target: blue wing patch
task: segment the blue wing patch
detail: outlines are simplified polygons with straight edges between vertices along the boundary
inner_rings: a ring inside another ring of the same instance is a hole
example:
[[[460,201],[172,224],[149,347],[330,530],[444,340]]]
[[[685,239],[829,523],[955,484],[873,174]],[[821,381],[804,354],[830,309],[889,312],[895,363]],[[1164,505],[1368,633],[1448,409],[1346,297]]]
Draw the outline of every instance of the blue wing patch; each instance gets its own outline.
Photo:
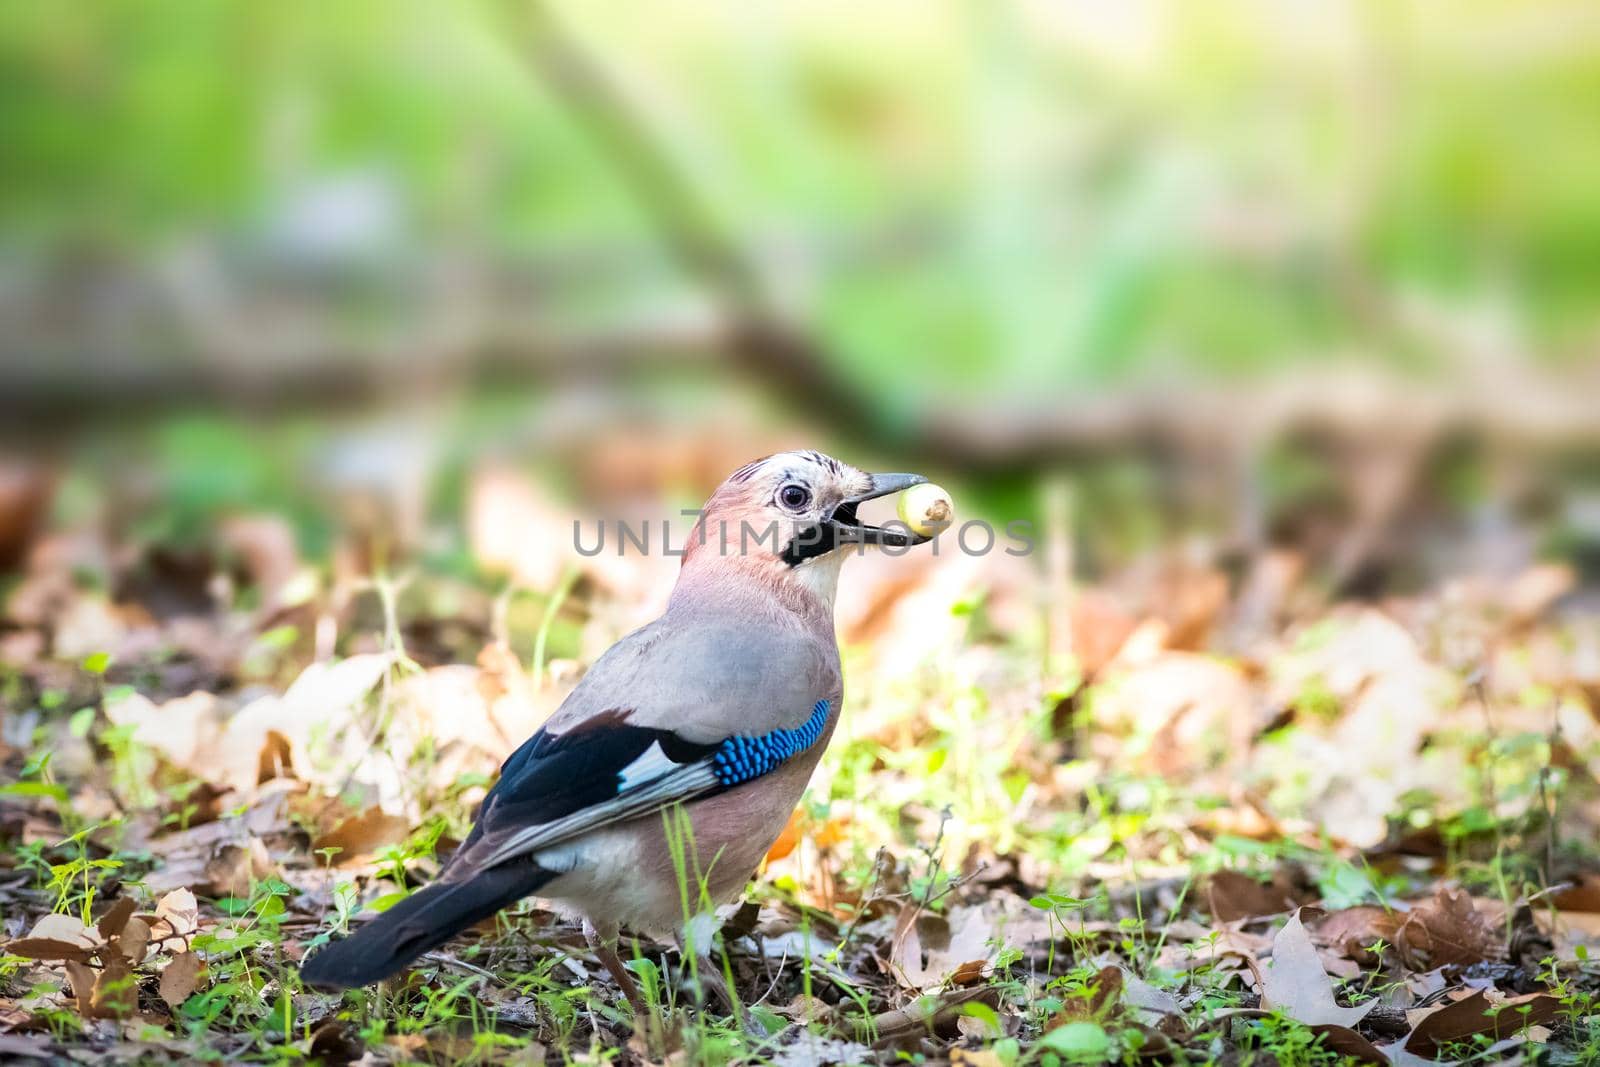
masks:
[[[506,762],[500,780],[486,798],[472,831],[447,867],[491,867],[600,827],[656,811],[669,804],[686,802],[752,781],[818,743],[826,726],[831,702],[820,699],[804,724],[754,737],[734,736],[713,744],[689,742],[664,729],[635,727],[620,721],[621,715],[600,715],[564,735],[550,735],[541,730]]]
[[[771,772],[784,762],[811,747],[820,738],[828,717],[829,701],[819,699],[807,721],[794,729],[781,729],[755,737],[734,736],[722,741],[712,756],[712,767],[720,784],[726,788],[741,784]]]

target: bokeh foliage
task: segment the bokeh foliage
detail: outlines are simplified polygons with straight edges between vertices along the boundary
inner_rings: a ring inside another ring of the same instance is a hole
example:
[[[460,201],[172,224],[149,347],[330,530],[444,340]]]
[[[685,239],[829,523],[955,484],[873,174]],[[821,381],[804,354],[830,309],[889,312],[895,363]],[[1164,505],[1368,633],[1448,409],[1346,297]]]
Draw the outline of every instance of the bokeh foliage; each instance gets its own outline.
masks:
[[[1447,5],[1408,2],[1065,5],[914,0],[869,5],[805,2],[628,4],[558,4],[560,18],[622,83],[663,144],[709,194],[724,229],[769,266],[783,297],[826,338],[843,371],[876,394],[992,394],[1154,379],[1251,374],[1349,356],[1445,371],[1451,357],[1394,335],[1375,310],[1415,296],[1508,319],[1534,360],[1577,360],[1595,331],[1600,271],[1600,25],[1590,4],[1493,0]],[[188,239],[217,242],[250,260],[314,239],[384,278],[458,255],[556,263],[542,299],[582,321],[675,306],[693,294],[659,249],[626,183],[527,57],[536,44],[519,4],[412,2],[217,4],[130,0],[92,5],[17,3],[0,7],[0,221],[8,269],[26,272],[103,257],[153,263]]]

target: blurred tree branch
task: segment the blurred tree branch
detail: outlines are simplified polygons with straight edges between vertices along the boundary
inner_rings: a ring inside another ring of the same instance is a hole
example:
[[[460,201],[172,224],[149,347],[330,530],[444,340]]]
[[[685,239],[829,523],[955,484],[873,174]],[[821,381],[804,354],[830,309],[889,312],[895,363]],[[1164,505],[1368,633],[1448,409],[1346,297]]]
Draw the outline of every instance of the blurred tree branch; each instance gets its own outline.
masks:
[[[727,323],[726,346],[738,366],[792,402],[848,434],[875,436],[882,418],[868,399],[850,386],[835,369],[816,339],[785,321],[772,302],[762,270],[718,223],[715,210],[595,60],[542,0],[509,5],[526,28],[532,60],[539,73],[565,100],[613,162],[617,173],[630,185],[669,251],[716,299]]]
[[[1170,389],[1134,390],[1023,409],[962,407],[927,413],[906,429],[887,424],[883,413],[839,372],[821,340],[788,320],[772,300],[761,268],[717,222],[715,210],[639,113],[545,0],[510,4],[527,29],[533,64],[580,118],[636,194],[666,247],[716,298],[728,324],[727,347],[739,367],[787,400],[838,430],[961,471],[1028,469],[1132,446],[1154,451],[1244,440],[1250,448],[1291,430],[1367,441],[1393,439],[1401,451],[1415,454],[1418,431],[1429,438],[1454,430],[1483,430],[1505,443],[1579,445],[1600,443],[1600,422],[1570,386],[1520,369],[1527,361],[1495,360],[1471,388],[1442,390],[1396,380],[1392,375],[1344,371],[1298,375],[1294,380],[1241,387],[1215,386],[1176,397]],[[1376,294],[1362,286],[1362,311],[1370,318]],[[1383,312],[1386,327],[1397,330],[1394,313]]]
[[[349,339],[323,321],[337,319],[317,279],[307,274],[302,307],[250,277],[230,277],[232,264],[219,255],[197,266],[198,284],[168,280],[142,266],[125,268],[143,290],[130,293],[126,279],[53,280],[10,304],[0,364],[0,416],[17,432],[54,428],[79,420],[205,403],[252,409],[348,406],[435,391],[441,383],[481,379],[542,382],[692,368],[712,372],[730,364],[809,416],[878,450],[913,456],[935,468],[972,472],[1019,471],[1131,450],[1161,459],[1187,455],[1249,466],[1249,455],[1288,433],[1326,435],[1372,452],[1417,450],[1415,439],[1462,431],[1508,449],[1590,447],[1600,443],[1600,424],[1588,399],[1600,392],[1600,383],[1543,371],[1524,353],[1479,352],[1454,323],[1417,323],[1391,306],[1385,293],[1361,284],[1347,296],[1348,313],[1383,338],[1402,335],[1453,358],[1463,372],[1442,383],[1406,379],[1395,370],[1335,366],[1252,383],[1176,383],[1001,401],[954,402],[901,419],[853,382],[824,338],[787,317],[774,299],[761,258],[727,232],[713,198],[703,191],[550,3],[510,1],[504,9],[508,34],[524,43],[531,70],[556,91],[630,187],[660,242],[715,304],[715,315],[692,323],[640,321],[603,335],[573,335],[536,313],[540,286],[505,271],[473,277],[500,298],[498,305],[451,287],[402,292],[407,307],[423,312],[392,337]],[[1384,498],[1404,500],[1405,489],[1390,487]]]

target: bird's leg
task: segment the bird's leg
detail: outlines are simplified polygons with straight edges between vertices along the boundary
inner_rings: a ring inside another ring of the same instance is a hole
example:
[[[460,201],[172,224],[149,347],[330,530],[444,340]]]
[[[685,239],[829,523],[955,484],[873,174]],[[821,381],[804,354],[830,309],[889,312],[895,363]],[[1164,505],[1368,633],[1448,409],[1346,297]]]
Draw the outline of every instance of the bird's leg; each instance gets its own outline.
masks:
[[[621,989],[633,1012],[637,1024],[646,1025],[650,1018],[649,1009],[632,976],[627,970],[612,944],[603,939],[589,919],[584,919],[582,926],[586,942],[602,965]]]
[[[680,934],[678,941],[680,954],[687,965],[692,953],[694,958],[693,979],[698,984],[697,997],[703,1005],[708,991],[710,995],[721,1002],[729,1014],[733,1015],[746,1033],[762,1038],[768,1036],[764,1028],[757,1023],[746,1007],[734,994],[722,970],[717,964],[709,948],[704,951],[692,950]]]

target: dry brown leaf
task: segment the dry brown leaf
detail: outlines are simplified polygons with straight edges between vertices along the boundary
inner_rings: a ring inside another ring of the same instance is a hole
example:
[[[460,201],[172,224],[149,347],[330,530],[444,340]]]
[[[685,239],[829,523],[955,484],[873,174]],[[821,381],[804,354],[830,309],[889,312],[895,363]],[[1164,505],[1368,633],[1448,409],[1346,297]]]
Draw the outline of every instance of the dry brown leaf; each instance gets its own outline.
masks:
[[[105,714],[117,726],[132,729],[134,740],[153,749],[169,762],[204,779],[219,769],[214,762],[216,747],[224,729],[226,708],[216,695],[202,690],[158,704],[141,694],[132,694],[123,699],[106,703]]]
[[[783,829],[768,850],[762,864],[767,865],[783,859],[792,853],[802,839],[805,818],[804,809],[798,807],[791,814]]]
[[[350,1024],[330,1019],[319,1023],[311,1030],[308,1051],[313,1062],[326,1063],[352,1063],[362,1056],[364,1046],[362,1040]]]
[[[1080,669],[1086,677],[1092,677],[1114,658],[1137,626],[1137,620],[1108,594],[1097,590],[1085,590],[1072,600],[1070,611],[1072,650]]]
[[[1534,923],[1539,932],[1551,939],[1553,949],[1561,960],[1575,959],[1580,949],[1592,955],[1600,952],[1600,913],[1581,911],[1558,911],[1553,913],[1543,908],[1533,913]]]
[[[30,932],[30,937],[67,941],[91,948],[100,943],[100,938],[76,916],[62,913],[51,913],[41,917]]]
[[[1184,561],[1171,561],[1164,566],[1153,592],[1154,608],[1168,626],[1167,647],[1178,650],[1202,651],[1209,647],[1212,632],[1218,619],[1228,606],[1229,582],[1226,575],[1215,567],[1193,565]]]
[[[1292,1018],[1309,1025],[1329,1024],[1351,1028],[1376,1006],[1375,1000],[1356,1007],[1341,1007],[1334,999],[1332,985],[1298,913],[1290,918],[1274,939],[1271,959],[1261,972],[1261,993],[1263,1007],[1281,1011]]]
[[[1441,969],[1405,975],[1405,986],[1414,998],[1413,1003],[1437,996],[1447,985]]]
[[[149,925],[139,918],[131,917],[125,923],[122,930],[113,943],[126,959],[133,965],[138,965],[144,958],[150,938],[151,931]]]
[[[941,917],[924,914],[919,906],[911,905],[902,909],[897,919],[890,949],[890,969],[897,982],[908,990],[919,991],[929,985],[931,977],[924,965],[919,921],[943,921]]]
[[[826,1002],[817,997],[801,994],[796,995],[788,1005],[777,1005],[773,1007],[774,1013],[791,1021],[804,1023],[825,1022],[834,1014],[834,1008]]]
[[[1312,923],[1309,928],[1315,943],[1340,953],[1357,963],[1372,965],[1378,961],[1369,947],[1381,940],[1392,944],[1403,917],[1376,905],[1360,905],[1329,913]]]
[[[468,488],[467,531],[474,556],[486,568],[506,571],[524,588],[546,590],[555,586],[570,554],[569,535],[575,519],[570,509],[544,492],[541,486],[516,471],[494,466],[473,471]]]
[[[373,806],[361,812],[344,818],[331,830],[315,839],[312,846],[314,853],[326,849],[337,849],[333,856],[334,865],[339,866],[362,862],[384,847],[405,841],[410,829],[410,821],[403,816],[386,813],[381,807]]]
[[[193,889],[212,895],[249,895],[252,884],[278,873],[263,843],[241,820],[229,819],[152,839],[147,846],[163,862],[147,875],[144,884],[153,891],[163,892],[181,889]]]
[[[31,959],[50,961],[70,961],[85,962],[92,956],[92,950],[86,949],[74,942],[63,941],[51,938],[40,938],[28,937],[14,940],[5,944],[5,950],[8,954]]]
[[[1178,1060],[1178,1054],[1174,1044],[1174,1038],[1181,1040],[1188,1038],[1188,1031],[1175,1016],[1165,1016],[1156,1027],[1140,1023],[1129,1024],[1127,1028],[1138,1032],[1143,1039],[1138,1054],[1142,1062],[1170,1063]]]
[[[96,974],[86,963],[75,960],[68,960],[65,965],[70,987],[75,1004],[75,1008],[79,1015],[86,1019],[93,1017],[93,996],[96,979]]]
[[[1387,1067],[1390,1061],[1375,1045],[1356,1031],[1345,1026],[1326,1024],[1320,1024],[1309,1027],[1313,1032],[1322,1036],[1324,1045],[1340,1055],[1351,1057],[1361,1062],[1379,1065]]]
[[[1220,922],[1231,922],[1283,913],[1293,909],[1300,902],[1295,899],[1295,892],[1279,872],[1270,883],[1263,883],[1247,875],[1232,870],[1218,870],[1211,875],[1207,884],[1207,897],[1211,914]]]
[[[159,991],[162,1000],[175,1012],[196,989],[203,969],[202,961],[192,952],[184,952],[175,956],[161,973]]]
[[[1239,668],[1211,657],[1188,652],[1162,652],[1147,661],[1130,663],[1126,647],[1121,658],[1107,668],[1094,702],[1096,723],[1110,731],[1152,738],[1143,761],[1154,772],[1172,776],[1188,775],[1235,760],[1250,749],[1250,739],[1256,729],[1259,698]]]
[[[246,843],[225,846],[205,864],[202,877],[194,883],[212,895],[248,897],[257,883],[276,874],[277,870],[261,839],[251,836]]]
[[[1436,1057],[1445,1045],[1485,1033],[1498,1040],[1511,1036],[1527,1026],[1548,1024],[1559,1016],[1561,1008],[1560,1000],[1547,994],[1537,994],[1509,999],[1496,1008],[1482,991],[1474,991],[1471,995],[1427,1014],[1415,1027],[1405,1043],[1405,1050],[1416,1055],[1431,1058]]]
[[[966,981],[977,967],[981,972],[994,958],[1003,942],[1029,944],[1049,937],[1049,921],[1012,894],[992,893],[979,903],[953,906],[944,916],[908,907],[899,916],[891,949],[891,970],[906,988],[925,991],[940,988],[959,975]]]
[[[28,958],[46,960],[67,960],[85,962],[95,953],[102,943],[97,931],[86,927],[76,916],[54,913],[42,916],[26,937],[13,940],[5,946],[7,953]]]
[[[983,980],[987,966],[986,960],[968,960],[951,971],[946,981],[950,986],[957,987],[971,985]]]
[[[258,785],[271,781],[277,778],[294,777],[293,751],[289,741],[282,733],[274,729],[268,729],[263,737],[257,757],[256,781]]]
[[[97,930],[102,938],[109,939],[121,933],[125,925],[136,909],[136,902],[130,897],[125,896],[118,898],[97,922]]]
[[[1229,926],[1211,929],[1186,920],[1178,920],[1168,926],[1168,942],[1157,955],[1155,962],[1158,967],[1181,971],[1203,966],[1211,966],[1235,971],[1254,966],[1257,960],[1269,952],[1272,944],[1271,938]]]
[[[1550,899],[1551,905],[1560,911],[1590,913],[1600,913],[1600,875],[1590,873],[1580,876],[1575,884],[1552,895]]]
[[[1201,828],[1213,835],[1228,835],[1248,838],[1260,841],[1269,841],[1288,836],[1283,826],[1253,798],[1243,796],[1230,799],[1230,804],[1200,814],[1196,821],[1197,828]]]
[[[138,1006],[138,980],[125,960],[119,955],[109,955],[94,981],[92,997],[92,1014],[98,1018],[125,1018],[135,1013]]]
[[[895,1043],[917,1035],[930,1033],[952,1035],[956,1032],[956,1022],[964,1013],[965,1004],[982,1002],[993,1008],[998,1004],[1000,990],[993,986],[980,986],[921,996],[905,1007],[880,1013],[871,1020],[874,1032],[878,1035],[875,1044],[880,1046]]]
[[[1507,951],[1504,932],[1493,928],[1475,906],[1470,895],[1462,889],[1440,888],[1433,897],[1416,904],[1397,929],[1394,940],[1407,963],[1417,969],[1456,965],[1461,966],[1504,957]]]
[[[26,457],[12,453],[0,457],[0,566],[8,571],[23,559],[29,546],[42,531],[59,476],[53,465],[32,456]]]
[[[1326,973],[1335,979],[1348,980],[1355,979],[1363,973],[1361,965],[1339,952],[1318,946],[1317,950],[1319,958]]]
[[[235,515],[224,518],[217,524],[216,534],[222,546],[242,562],[249,579],[260,591],[264,611],[273,611],[281,605],[284,591],[302,571],[293,525],[281,516],[268,513]]]
[[[186,888],[180,888],[166,894],[157,902],[156,916],[167,921],[172,931],[176,933],[190,932],[198,929],[199,904],[192,891]]]
[[[179,888],[165,894],[158,902],[151,928],[151,935],[162,949],[172,949],[165,942],[176,939],[181,940],[185,949],[189,938],[199,930],[199,906],[194,894],[187,888]]]
[[[810,829],[810,837],[819,849],[827,849],[842,844],[850,839],[851,820],[848,815],[832,815]]]
[[[905,988],[915,991],[931,990],[945,984],[947,980],[963,985],[950,976],[958,974],[970,982],[974,967],[979,975],[994,950],[988,943],[995,931],[981,906],[958,906],[945,915],[930,913],[914,905],[902,909],[891,946],[891,971]]]
[[[1427,789],[1443,798],[1465,800],[1464,777],[1447,767],[1448,752],[1433,752],[1418,758],[1424,741],[1459,703],[1460,679],[1430,658],[1415,636],[1386,612],[1363,607],[1330,617],[1326,638],[1273,658],[1273,706],[1294,706],[1308,684],[1315,683],[1338,701],[1338,714],[1325,720],[1315,715],[1298,715],[1299,727],[1279,744],[1256,750],[1255,757],[1268,777],[1275,777],[1287,760],[1303,768],[1310,818],[1321,826],[1336,827],[1341,840],[1357,847],[1373,847],[1387,839],[1390,815],[1403,808],[1402,798],[1413,789]]]
[[[1162,1017],[1177,1014],[1180,1010],[1179,1002],[1172,994],[1147,983],[1128,970],[1122,968],[1123,1002],[1145,1016],[1146,1022],[1153,1022]]]
[[[1577,574],[1570,565],[1563,563],[1542,563],[1530,567],[1509,584],[1503,595],[1503,605],[1512,625],[1527,626],[1534,622],[1577,585]]]
[[[320,764],[312,752],[313,744],[344,742],[344,747],[336,755],[354,762],[370,747],[356,740],[352,731],[341,730],[393,662],[388,654],[368,653],[351,656],[335,663],[316,662],[307,667],[282,696],[268,694],[253,701],[229,718],[220,734],[198,754],[205,766],[195,769],[208,780],[247,792],[260,783],[263,772],[263,749],[268,749],[267,773],[275,773],[286,763],[273,733],[289,743],[287,764],[305,771]]]

